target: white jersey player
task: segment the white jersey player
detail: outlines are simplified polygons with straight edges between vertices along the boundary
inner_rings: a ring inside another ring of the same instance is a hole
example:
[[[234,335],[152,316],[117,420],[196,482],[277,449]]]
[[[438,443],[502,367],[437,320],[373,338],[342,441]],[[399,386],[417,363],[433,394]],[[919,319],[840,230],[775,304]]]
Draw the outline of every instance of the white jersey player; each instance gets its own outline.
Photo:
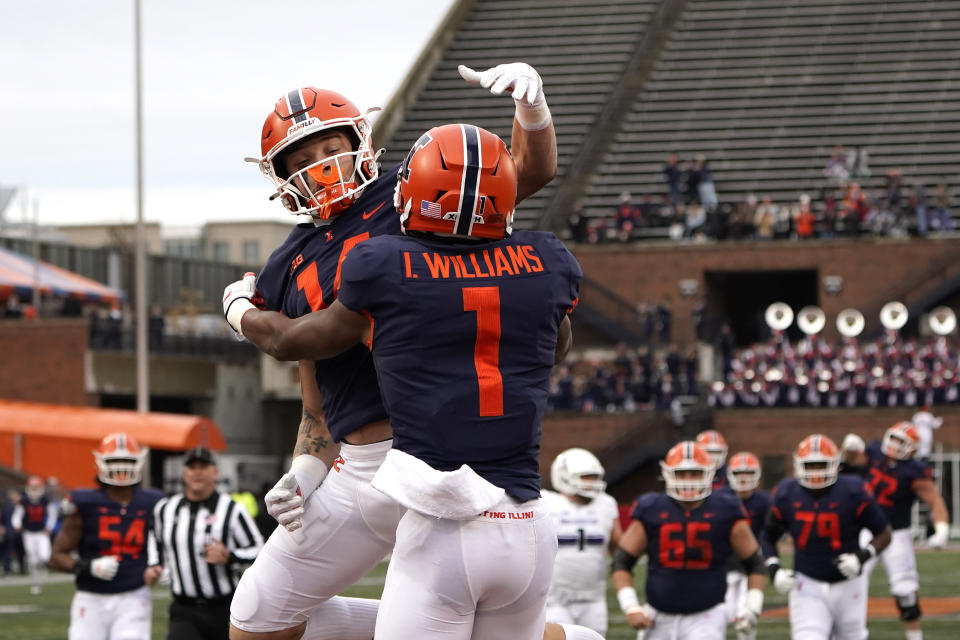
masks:
[[[617,547],[622,531],[617,503],[613,497],[605,493],[604,469],[597,458],[588,450],[573,447],[559,454],[551,465],[551,482],[555,491],[543,491],[542,497],[550,512],[557,532],[558,548],[550,590],[547,601],[547,621],[559,623],[574,623],[591,628],[602,635],[606,634],[608,620],[606,596],[607,555]]]

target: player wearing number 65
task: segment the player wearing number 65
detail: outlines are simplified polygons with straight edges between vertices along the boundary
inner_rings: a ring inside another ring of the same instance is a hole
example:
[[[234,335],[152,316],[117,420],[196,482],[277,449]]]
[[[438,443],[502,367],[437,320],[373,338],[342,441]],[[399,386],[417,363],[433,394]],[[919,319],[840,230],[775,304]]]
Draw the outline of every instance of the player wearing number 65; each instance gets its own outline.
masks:
[[[418,638],[541,638],[557,539],[547,511],[540,503],[539,442],[550,371],[569,349],[571,334],[568,314],[576,304],[582,270],[564,245],[549,232],[510,231],[517,192],[516,166],[499,137],[473,125],[453,124],[431,129],[416,142],[399,170],[395,204],[405,236],[377,236],[355,246],[342,262],[338,299],[328,308],[294,319],[253,306],[253,276],[226,287],[224,309],[231,327],[266,353],[285,360],[330,358],[360,343],[370,348],[393,433],[393,446],[372,480],[372,486],[408,509],[400,521],[376,625],[379,640]]]
[[[891,541],[891,528],[885,516],[868,492],[861,478],[846,474],[838,477],[840,454],[834,442],[824,435],[814,434],[801,441],[794,455],[794,477],[782,480],[774,490],[764,534],[769,542],[767,564],[776,589],[782,594],[789,594],[788,602],[792,637],[814,640],[859,640],[866,637],[867,591],[862,569],[865,562],[884,550]],[[789,532],[795,544],[794,570],[781,568],[775,545],[784,532]],[[862,548],[859,542],[861,529],[869,530],[873,537]]]
[[[748,577],[748,592],[744,604],[737,612],[733,621],[738,631],[746,632],[755,628],[762,609],[765,578],[762,555],[749,523],[749,517],[739,498],[732,492],[712,492],[712,483],[716,465],[704,448],[694,441],[684,441],[672,447],[661,464],[666,493],[646,493],[634,505],[631,523],[621,538],[619,547],[614,554],[612,580],[628,623],[636,629],[647,629],[645,640],[725,639],[729,615],[725,602],[727,586],[727,562],[731,555],[739,558]],[[645,552],[649,560],[645,591],[648,601],[640,606],[633,584],[632,570],[638,559]]]
[[[63,524],[54,541],[51,562],[53,568],[75,574],[77,590],[71,605],[68,640],[110,640],[151,637],[151,597],[143,578],[147,563],[147,540],[153,521],[153,507],[164,496],[159,490],[138,488],[148,451],[126,433],[118,432],[105,437],[94,453],[99,489],[75,489],[62,501]]]

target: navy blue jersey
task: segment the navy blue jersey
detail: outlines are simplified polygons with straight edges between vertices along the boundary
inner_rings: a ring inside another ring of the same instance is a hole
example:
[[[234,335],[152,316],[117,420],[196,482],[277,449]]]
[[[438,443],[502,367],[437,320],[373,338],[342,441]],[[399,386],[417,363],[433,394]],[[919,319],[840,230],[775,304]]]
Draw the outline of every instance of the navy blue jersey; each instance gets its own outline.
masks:
[[[297,225],[282,245],[273,252],[257,278],[257,288],[264,301],[265,309],[281,311],[289,317],[298,317],[329,306],[337,297],[341,279],[341,266],[345,257],[357,244],[375,236],[400,233],[399,216],[392,202],[398,166],[383,173],[375,182],[367,186],[355,203],[326,226],[318,227],[311,222]],[[322,395],[324,417],[332,437],[338,442],[358,428],[388,418],[382,403],[370,352],[366,348],[358,346],[336,357],[316,362],[316,383]]]
[[[21,496],[21,503],[23,510],[22,528],[24,531],[37,532],[41,532],[45,530],[48,523],[49,509],[49,499],[45,493],[38,501],[31,500],[24,492]]]
[[[728,486],[727,469],[727,464],[725,463],[715,471],[712,483],[712,489],[715,490]]]
[[[802,487],[795,478],[784,478],[773,491],[769,526],[765,533],[771,545],[776,545],[772,532],[785,528],[793,537],[795,545],[795,570],[815,579],[833,583],[847,579],[835,567],[835,560],[839,554],[856,552],[860,547],[858,539],[860,531],[865,527],[876,535],[888,525],[886,517],[866,489],[861,478],[850,475],[840,475],[835,483],[824,489],[813,490]]]
[[[721,491],[711,494],[695,509],[687,511],[665,493],[647,493],[640,497],[634,507],[631,517],[643,524],[648,540],[646,551],[649,561],[645,590],[648,602],[657,610],[672,614],[688,614],[704,611],[724,601],[727,586],[726,577],[728,559],[732,552],[730,543],[731,531],[736,523],[749,518],[739,498],[734,493]]]
[[[917,459],[899,460],[892,460],[882,453],[881,442],[875,441],[867,445],[866,452],[869,460],[866,478],[866,482],[873,492],[875,499],[894,529],[908,528],[911,523],[911,509],[916,497],[914,486],[917,480],[925,478],[932,479],[932,469],[925,463]]]
[[[358,245],[344,261],[339,301],[349,309],[369,316],[372,326],[372,349],[383,397],[394,432],[393,446],[440,470],[454,470],[465,464],[516,499],[528,500],[539,496],[538,458],[542,416],[546,406],[559,326],[566,313],[576,304],[581,270],[573,256],[552,233],[520,231],[501,241],[467,245],[403,236],[381,236]]]
[[[766,538],[762,534],[771,504],[770,493],[762,490],[756,490],[744,501],[734,490],[727,486],[716,491],[720,493],[728,493],[741,500],[747,513],[751,529],[761,548],[765,557],[771,555],[767,550],[771,548]],[[742,563],[739,559],[732,557],[727,566],[729,570],[743,571]]]
[[[77,551],[81,559],[94,559],[101,556],[116,555],[121,559],[115,579],[106,581],[87,575],[78,575],[76,581],[78,590],[102,593],[121,593],[141,587],[144,583],[143,574],[147,564],[146,541],[153,522],[153,506],[164,496],[159,490],[137,488],[130,503],[123,505],[110,499],[102,489],[80,489],[72,491],[67,498],[76,506],[82,521],[82,537]]]

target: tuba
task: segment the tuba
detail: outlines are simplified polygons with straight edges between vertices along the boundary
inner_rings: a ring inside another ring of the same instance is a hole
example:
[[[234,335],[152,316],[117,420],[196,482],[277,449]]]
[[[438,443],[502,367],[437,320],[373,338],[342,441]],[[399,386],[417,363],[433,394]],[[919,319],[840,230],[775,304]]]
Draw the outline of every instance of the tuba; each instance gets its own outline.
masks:
[[[765,312],[765,321],[769,328],[774,331],[784,331],[792,324],[794,317],[793,311],[786,303],[780,302],[774,302],[769,305]]]
[[[953,310],[945,306],[941,306],[930,311],[928,320],[931,330],[939,336],[944,336],[954,332],[957,326],[957,322],[956,315]]]
[[[880,319],[883,326],[888,330],[892,332],[896,332],[904,326],[908,320],[909,316],[909,312],[904,304],[900,302],[895,301],[887,303],[883,306],[880,312]]]
[[[836,318],[836,324],[838,332],[843,336],[849,338],[855,338],[861,334],[865,327],[865,320],[863,315],[859,310],[852,308],[848,308],[841,311]]]
[[[803,308],[798,312],[797,323],[802,332],[809,336],[817,334],[822,331],[826,323],[826,317],[824,312],[819,306],[811,305]]]

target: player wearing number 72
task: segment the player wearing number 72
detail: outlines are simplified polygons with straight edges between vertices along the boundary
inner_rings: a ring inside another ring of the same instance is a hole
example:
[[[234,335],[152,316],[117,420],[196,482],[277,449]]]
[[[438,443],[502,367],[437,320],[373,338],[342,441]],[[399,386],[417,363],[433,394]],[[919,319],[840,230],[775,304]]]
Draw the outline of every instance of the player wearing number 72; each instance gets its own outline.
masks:
[[[540,503],[539,440],[551,369],[568,351],[571,337],[568,314],[576,304],[582,270],[564,245],[551,233],[511,230],[516,194],[516,172],[508,150],[498,136],[472,125],[456,124],[433,128],[419,139],[400,168],[395,203],[405,236],[377,236],[355,246],[343,260],[338,298],[329,308],[294,319],[253,307],[253,276],[226,287],[224,309],[230,326],[263,351],[281,360],[328,359],[361,342],[371,349],[383,401],[393,429],[393,447],[373,479],[373,486],[408,508],[400,523],[376,624],[376,638],[541,638],[557,538],[546,509]],[[464,624],[465,612],[474,624]]]

